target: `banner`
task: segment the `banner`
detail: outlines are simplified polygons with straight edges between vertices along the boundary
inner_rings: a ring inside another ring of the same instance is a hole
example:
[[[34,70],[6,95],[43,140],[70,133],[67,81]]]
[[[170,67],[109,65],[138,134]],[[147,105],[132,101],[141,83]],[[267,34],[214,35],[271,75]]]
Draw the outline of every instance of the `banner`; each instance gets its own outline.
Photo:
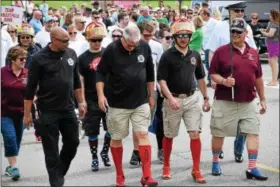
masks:
[[[24,11],[22,7],[8,6],[1,6],[1,22],[8,24],[13,24],[18,25],[22,23],[23,19],[23,11]]]

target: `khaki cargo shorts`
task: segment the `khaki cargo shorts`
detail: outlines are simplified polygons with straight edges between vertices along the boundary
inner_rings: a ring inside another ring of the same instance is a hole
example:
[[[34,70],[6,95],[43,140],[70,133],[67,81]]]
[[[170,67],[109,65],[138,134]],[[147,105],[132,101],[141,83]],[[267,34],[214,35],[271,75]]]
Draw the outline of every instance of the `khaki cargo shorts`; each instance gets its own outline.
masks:
[[[129,134],[129,123],[131,120],[132,127],[134,132],[136,132],[143,131],[148,132],[148,127],[150,124],[151,113],[149,104],[144,104],[134,109],[125,109],[109,107],[108,109],[107,120],[107,127],[112,139],[115,140],[121,140],[128,136]]]
[[[181,121],[182,118],[188,132],[191,131],[197,131],[201,132],[202,128],[202,116],[203,116],[202,112],[201,107],[199,104],[199,99],[198,95],[194,94],[192,96],[185,98],[175,98],[180,104],[180,109],[176,110],[173,110],[170,105],[168,99],[164,99],[163,104],[163,110],[162,108],[163,114],[164,135],[169,138],[173,138],[177,136],[178,134],[179,129]]]
[[[242,134],[259,134],[260,118],[258,103],[258,99],[251,101],[253,102],[242,103],[227,101],[218,100],[214,100],[212,108],[211,121],[210,127],[212,135],[217,137],[236,136],[238,131]]]

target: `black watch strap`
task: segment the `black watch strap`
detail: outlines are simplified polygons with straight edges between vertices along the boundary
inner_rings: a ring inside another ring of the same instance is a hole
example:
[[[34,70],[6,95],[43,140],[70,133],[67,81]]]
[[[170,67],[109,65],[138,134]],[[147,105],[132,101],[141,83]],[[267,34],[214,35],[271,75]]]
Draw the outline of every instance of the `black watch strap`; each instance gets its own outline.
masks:
[[[205,100],[209,100],[209,98],[210,97],[206,96],[202,98]]]

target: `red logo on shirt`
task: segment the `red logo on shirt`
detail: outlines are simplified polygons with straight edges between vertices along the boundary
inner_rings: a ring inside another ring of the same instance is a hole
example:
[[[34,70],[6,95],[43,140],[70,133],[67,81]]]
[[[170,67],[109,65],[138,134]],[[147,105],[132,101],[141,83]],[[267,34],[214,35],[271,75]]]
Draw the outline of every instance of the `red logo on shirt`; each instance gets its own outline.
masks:
[[[97,67],[101,59],[101,57],[98,57],[94,58],[90,64],[89,63],[90,69],[98,70],[97,69]]]

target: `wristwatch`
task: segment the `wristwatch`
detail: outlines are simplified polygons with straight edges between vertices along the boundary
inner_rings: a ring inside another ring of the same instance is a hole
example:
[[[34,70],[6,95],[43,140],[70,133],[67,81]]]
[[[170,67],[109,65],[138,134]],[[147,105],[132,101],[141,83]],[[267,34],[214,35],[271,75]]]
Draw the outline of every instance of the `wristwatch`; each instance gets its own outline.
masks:
[[[86,105],[83,101],[82,103],[78,103],[79,108],[81,106],[82,107],[86,107]]]
[[[204,96],[203,99],[205,100],[209,100],[209,97],[208,96]]]

